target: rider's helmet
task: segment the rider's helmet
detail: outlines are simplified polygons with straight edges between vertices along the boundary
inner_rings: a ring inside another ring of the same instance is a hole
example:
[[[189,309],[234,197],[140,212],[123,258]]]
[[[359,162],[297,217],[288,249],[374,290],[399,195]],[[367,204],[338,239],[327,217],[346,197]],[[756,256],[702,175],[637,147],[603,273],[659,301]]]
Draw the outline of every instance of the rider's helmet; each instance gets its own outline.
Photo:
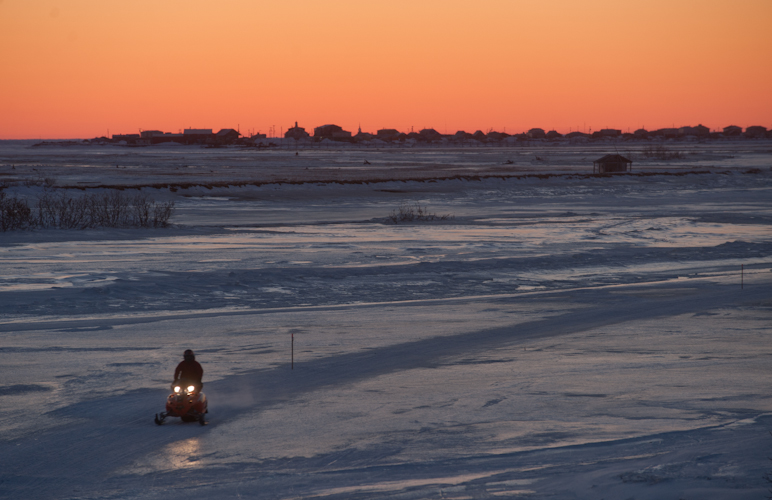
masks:
[[[185,361],[191,361],[195,360],[195,355],[193,351],[189,349],[185,351],[184,352],[183,356]]]

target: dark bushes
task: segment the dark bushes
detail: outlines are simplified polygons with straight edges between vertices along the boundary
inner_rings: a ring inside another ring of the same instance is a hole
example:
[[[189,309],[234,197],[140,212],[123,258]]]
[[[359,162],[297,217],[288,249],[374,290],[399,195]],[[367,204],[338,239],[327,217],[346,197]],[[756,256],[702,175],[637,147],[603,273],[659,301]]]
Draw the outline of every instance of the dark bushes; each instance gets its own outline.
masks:
[[[647,147],[642,151],[642,155],[646,158],[652,158],[662,160],[684,159],[684,155],[680,151],[674,150],[676,151],[671,150],[660,144],[661,145],[651,145]]]
[[[157,202],[142,194],[127,195],[119,191],[113,191],[106,193],[90,194],[74,197],[63,191],[59,192],[47,190],[38,196],[32,208],[28,205],[27,201],[16,197],[9,197],[0,191],[0,230],[7,231],[16,229],[39,228],[81,229],[101,227],[166,227],[174,209],[174,202]]]
[[[0,230],[4,232],[6,231],[24,229],[30,227],[32,220],[31,210],[25,201],[16,197],[7,197],[6,193],[0,191]]]
[[[393,223],[420,221],[420,222],[443,220],[449,220],[453,218],[450,214],[442,215],[437,215],[428,211],[426,207],[422,207],[419,203],[411,204],[404,201],[398,208],[390,213],[389,218]]]

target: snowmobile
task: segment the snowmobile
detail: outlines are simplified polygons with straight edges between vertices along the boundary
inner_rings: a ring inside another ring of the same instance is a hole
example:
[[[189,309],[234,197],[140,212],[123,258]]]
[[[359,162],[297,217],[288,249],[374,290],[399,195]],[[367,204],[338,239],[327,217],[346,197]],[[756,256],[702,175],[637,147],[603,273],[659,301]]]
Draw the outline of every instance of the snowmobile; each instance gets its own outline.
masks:
[[[206,397],[204,393],[199,391],[195,385],[184,383],[177,381],[172,386],[172,392],[168,397],[166,403],[165,411],[155,415],[155,424],[162,425],[167,417],[179,417],[184,422],[193,422],[198,421],[202,426],[207,424],[205,416],[208,411],[208,405]]]

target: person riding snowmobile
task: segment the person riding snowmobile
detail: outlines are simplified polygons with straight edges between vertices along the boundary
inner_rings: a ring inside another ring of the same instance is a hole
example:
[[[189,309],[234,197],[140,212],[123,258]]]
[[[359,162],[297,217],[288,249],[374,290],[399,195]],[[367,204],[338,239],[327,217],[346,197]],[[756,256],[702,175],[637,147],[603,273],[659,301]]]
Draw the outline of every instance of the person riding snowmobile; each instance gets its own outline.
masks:
[[[174,384],[180,384],[184,386],[193,385],[196,387],[196,391],[200,391],[203,386],[202,379],[203,373],[203,369],[199,363],[195,360],[195,355],[192,350],[188,349],[183,354],[184,360],[177,365],[174,374]]]

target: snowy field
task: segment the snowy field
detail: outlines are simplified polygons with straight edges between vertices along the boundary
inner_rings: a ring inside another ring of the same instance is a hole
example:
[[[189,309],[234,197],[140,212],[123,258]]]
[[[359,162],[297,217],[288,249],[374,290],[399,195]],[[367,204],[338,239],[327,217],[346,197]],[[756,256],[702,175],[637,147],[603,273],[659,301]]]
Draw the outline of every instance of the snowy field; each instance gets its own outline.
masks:
[[[409,498],[760,499],[769,494],[772,448],[772,141],[751,141],[667,144],[678,156],[667,159],[646,158],[640,145],[535,145],[512,148],[371,148],[255,150],[176,147],[59,146],[31,148],[32,142],[0,141],[0,182],[8,193],[32,199],[45,189],[78,194],[120,187],[177,204],[169,229],[42,230],[0,233],[0,499],[144,499],[235,498],[404,499]],[[171,420],[159,428],[152,416],[162,410],[174,368],[189,347],[203,365],[210,408],[208,427]],[[592,177],[592,160],[617,151],[634,159],[632,175]],[[403,202],[419,204],[448,220],[393,224],[387,216]]]

